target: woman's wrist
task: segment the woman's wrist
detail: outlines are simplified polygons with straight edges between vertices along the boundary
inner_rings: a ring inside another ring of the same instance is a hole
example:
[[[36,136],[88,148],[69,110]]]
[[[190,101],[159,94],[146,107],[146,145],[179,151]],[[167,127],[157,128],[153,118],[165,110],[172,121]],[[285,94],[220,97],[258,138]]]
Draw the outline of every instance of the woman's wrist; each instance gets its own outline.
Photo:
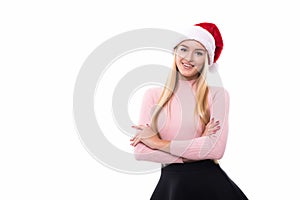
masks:
[[[162,151],[167,152],[169,153],[170,151],[170,141],[165,140],[161,140],[161,138],[157,143],[156,147],[158,147],[156,148]]]

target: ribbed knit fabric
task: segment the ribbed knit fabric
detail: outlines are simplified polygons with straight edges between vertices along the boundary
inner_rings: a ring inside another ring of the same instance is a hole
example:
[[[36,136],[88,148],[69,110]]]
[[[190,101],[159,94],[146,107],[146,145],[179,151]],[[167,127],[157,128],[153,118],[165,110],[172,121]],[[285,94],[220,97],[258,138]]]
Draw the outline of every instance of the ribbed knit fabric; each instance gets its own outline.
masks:
[[[195,80],[183,80],[179,79],[173,97],[168,106],[165,106],[158,118],[158,127],[159,133],[162,139],[171,141],[170,146],[170,153],[163,152],[159,150],[154,150],[141,143],[137,144],[134,150],[136,159],[139,160],[144,160],[166,164],[173,163],[183,163],[182,158],[187,158],[193,160],[216,159],[222,158],[225,150],[228,132],[229,93],[222,87],[215,87],[209,86],[209,99],[210,117],[215,119],[215,121],[219,121],[220,129],[214,134],[207,136],[202,136],[203,129],[199,117],[194,114],[196,102],[195,93]],[[162,91],[162,88],[152,88],[147,90],[144,96],[140,113],[139,124],[150,124],[152,113],[157,103]]]

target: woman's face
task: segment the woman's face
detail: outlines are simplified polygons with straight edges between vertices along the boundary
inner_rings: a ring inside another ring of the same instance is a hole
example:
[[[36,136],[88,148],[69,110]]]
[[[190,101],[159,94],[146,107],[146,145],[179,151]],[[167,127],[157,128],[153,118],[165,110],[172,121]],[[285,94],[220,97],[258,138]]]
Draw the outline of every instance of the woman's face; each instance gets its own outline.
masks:
[[[178,44],[175,50],[176,57],[176,61],[177,69],[179,70],[180,74],[184,76],[185,78],[189,80],[197,78],[201,69],[203,68],[205,62],[206,56],[206,51],[202,44],[196,41],[192,40],[186,40]]]

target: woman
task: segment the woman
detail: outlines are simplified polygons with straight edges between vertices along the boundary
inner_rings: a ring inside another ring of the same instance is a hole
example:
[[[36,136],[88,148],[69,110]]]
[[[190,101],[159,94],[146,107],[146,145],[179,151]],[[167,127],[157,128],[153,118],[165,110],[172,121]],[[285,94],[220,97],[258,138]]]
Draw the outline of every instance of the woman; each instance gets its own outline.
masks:
[[[162,163],[161,177],[152,195],[151,200],[191,200],[196,199],[223,200],[248,199],[239,188],[226,174],[220,167],[217,161],[222,158],[226,145],[228,130],[229,94],[224,88],[208,86],[206,80],[206,75],[208,68],[213,66],[219,57],[223,47],[222,37],[216,25],[211,23],[201,23],[184,30],[185,38],[180,40],[174,49],[174,64],[168,80],[164,88],[153,88],[146,91],[141,109],[139,125],[131,126],[138,132],[131,140],[131,145],[135,147],[134,150],[136,159]]]

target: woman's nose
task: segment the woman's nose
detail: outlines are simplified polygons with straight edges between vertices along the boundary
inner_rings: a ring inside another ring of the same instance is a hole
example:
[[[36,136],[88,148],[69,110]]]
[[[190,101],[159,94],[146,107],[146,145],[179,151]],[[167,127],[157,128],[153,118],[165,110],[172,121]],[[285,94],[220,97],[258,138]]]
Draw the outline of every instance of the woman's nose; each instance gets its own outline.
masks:
[[[193,60],[193,54],[191,53],[187,53],[185,57],[184,57],[188,62],[189,60],[189,62]]]

